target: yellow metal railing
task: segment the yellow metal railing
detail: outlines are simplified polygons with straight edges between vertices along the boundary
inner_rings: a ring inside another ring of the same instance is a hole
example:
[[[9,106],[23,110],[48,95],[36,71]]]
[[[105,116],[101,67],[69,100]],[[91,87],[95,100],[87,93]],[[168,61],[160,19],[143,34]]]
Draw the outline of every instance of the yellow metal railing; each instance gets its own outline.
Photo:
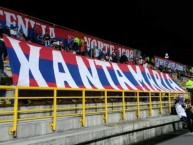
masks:
[[[159,110],[160,114],[162,114],[164,108],[168,108],[168,112],[171,112],[171,106],[174,101],[180,92],[153,92],[131,91],[116,90],[84,89],[57,88],[31,87],[24,87],[0,86],[0,90],[13,91],[13,96],[0,97],[0,101],[3,100],[11,100],[14,102],[8,105],[4,104],[0,104],[0,123],[7,122],[12,122],[13,124],[9,131],[10,134],[16,135],[18,123],[19,121],[23,121],[41,119],[49,118],[52,120],[50,126],[53,131],[57,131],[57,118],[71,116],[76,117],[80,117],[80,122],[82,126],[86,126],[86,116],[91,115],[99,114],[103,115],[103,121],[108,124],[108,115],[111,113],[120,113],[120,117],[124,120],[126,119],[126,113],[136,111],[136,117],[140,119],[140,112],[144,110],[148,111],[149,116],[152,116],[152,110],[155,109]],[[32,102],[40,103],[38,104],[31,104],[24,107],[22,103],[24,100],[28,100]],[[49,108],[36,108],[37,105],[42,106],[47,101],[46,107],[48,104]],[[189,95],[186,93],[182,93],[187,97]],[[32,108],[32,105],[36,105]]]

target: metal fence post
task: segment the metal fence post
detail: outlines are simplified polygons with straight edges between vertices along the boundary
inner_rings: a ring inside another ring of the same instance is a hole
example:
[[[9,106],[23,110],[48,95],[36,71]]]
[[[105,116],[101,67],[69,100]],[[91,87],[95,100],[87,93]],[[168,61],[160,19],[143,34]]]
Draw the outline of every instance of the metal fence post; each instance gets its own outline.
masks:
[[[137,97],[136,95],[137,99],[137,118],[141,117],[140,116],[140,105],[139,96],[139,92],[137,92]]]
[[[85,99],[85,90],[82,90],[82,112],[81,125],[84,126],[85,126],[86,120],[86,112]]]
[[[125,93],[126,92],[122,91],[122,116],[121,116],[124,121],[125,119]]]
[[[54,132],[56,129],[57,113],[57,92],[56,88],[54,88],[54,92],[53,105],[53,120],[51,124],[51,127]]]
[[[13,117],[13,125],[14,126],[10,127],[9,134],[13,134],[14,137],[18,136],[17,135],[17,129],[18,115],[18,91],[19,93],[18,88],[16,85],[15,89],[14,98],[14,110],[13,114],[14,112]]]

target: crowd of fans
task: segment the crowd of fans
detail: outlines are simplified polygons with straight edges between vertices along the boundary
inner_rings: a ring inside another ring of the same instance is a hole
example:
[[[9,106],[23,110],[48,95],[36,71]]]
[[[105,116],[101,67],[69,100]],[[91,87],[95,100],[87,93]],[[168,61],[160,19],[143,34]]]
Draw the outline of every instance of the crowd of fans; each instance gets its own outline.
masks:
[[[33,42],[44,46],[63,51],[71,52],[75,54],[77,54],[100,60],[118,63],[134,65],[141,65],[148,68],[156,70],[160,72],[171,73],[177,73],[177,78],[180,80],[187,76],[192,76],[192,71],[191,67],[189,68],[185,67],[183,71],[175,70],[172,69],[168,63],[164,66],[160,65],[158,68],[155,66],[155,62],[154,57],[150,57],[145,55],[146,54],[142,54],[137,57],[130,57],[130,58],[126,56],[125,52],[124,51],[120,58],[117,49],[114,49],[112,52],[108,51],[104,51],[107,49],[98,49],[96,45],[94,48],[88,48],[86,43],[83,38],[78,38],[80,37],[76,36],[68,42],[64,40],[50,37],[50,35],[48,31],[45,32],[45,34],[41,34],[41,27],[38,25],[34,25],[33,29],[29,31],[29,36],[25,36],[22,29],[14,26],[12,24],[9,28],[8,26],[3,27],[0,23],[0,35],[2,36],[3,32],[7,35],[15,38]]]
[[[177,80],[182,81],[184,77],[189,77],[193,75],[191,67],[190,68],[186,67],[185,67],[183,71],[177,70],[172,69],[169,63],[163,66],[164,65],[159,65],[159,67],[156,67],[154,57],[150,57],[145,55],[146,54],[140,54],[137,58],[136,56],[132,57],[128,57],[124,51],[121,56],[122,57],[119,57],[119,53],[117,49],[113,49],[113,52],[107,51],[107,53],[105,48],[99,49],[98,49],[97,45],[92,48],[88,48],[87,44],[84,40],[84,39],[77,36],[76,36],[70,41],[66,41],[61,39],[57,39],[50,37],[50,35],[48,31],[45,32],[45,34],[41,34],[40,27],[41,26],[35,25],[33,28],[29,33],[29,36],[26,36],[21,28],[19,30],[18,28],[13,26],[9,27],[3,27],[0,23],[0,43],[1,41],[0,49],[4,51],[5,45],[2,38],[3,38],[3,34],[5,34],[11,37],[23,40],[28,41],[54,49],[56,49],[62,51],[71,52],[71,53],[80,55],[99,60],[117,63],[133,65],[139,65],[143,66],[147,68],[153,69],[157,71],[162,72],[173,74],[175,73],[177,77]],[[2,52],[1,57],[2,59],[0,63],[4,61],[6,56],[6,52]],[[0,69],[0,76],[2,76],[4,69],[2,66]],[[0,96],[2,96],[2,92],[0,92]],[[0,84],[2,84],[1,81],[1,77],[0,80]],[[29,103],[25,103],[23,104],[27,104]]]

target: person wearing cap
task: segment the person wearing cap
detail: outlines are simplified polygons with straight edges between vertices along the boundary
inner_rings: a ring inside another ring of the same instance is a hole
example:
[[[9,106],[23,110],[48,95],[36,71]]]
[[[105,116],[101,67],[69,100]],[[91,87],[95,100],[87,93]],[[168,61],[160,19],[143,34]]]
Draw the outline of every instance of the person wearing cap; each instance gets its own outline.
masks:
[[[193,127],[190,121],[188,120],[187,115],[185,110],[186,109],[182,107],[183,102],[181,101],[183,100],[178,98],[176,101],[175,107],[177,115],[179,116],[181,121],[185,124],[186,124],[187,127],[191,133],[192,136],[193,134]]]

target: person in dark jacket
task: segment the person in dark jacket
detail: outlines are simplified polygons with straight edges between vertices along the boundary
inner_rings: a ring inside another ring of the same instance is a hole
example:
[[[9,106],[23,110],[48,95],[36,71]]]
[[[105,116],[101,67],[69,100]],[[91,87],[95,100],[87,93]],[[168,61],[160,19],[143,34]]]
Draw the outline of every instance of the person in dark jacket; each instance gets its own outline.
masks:
[[[123,52],[122,56],[120,58],[120,63],[127,64],[128,63],[128,59],[125,52]]]
[[[4,41],[2,37],[0,37],[0,86],[2,83],[1,84],[2,75],[3,71],[4,73],[4,62],[3,62],[5,59],[7,55],[6,47]]]
[[[186,99],[185,102],[185,109],[187,116],[187,117],[189,121],[189,123],[190,121],[192,125],[193,123],[193,116],[192,107],[190,101],[191,103],[190,99]]]

